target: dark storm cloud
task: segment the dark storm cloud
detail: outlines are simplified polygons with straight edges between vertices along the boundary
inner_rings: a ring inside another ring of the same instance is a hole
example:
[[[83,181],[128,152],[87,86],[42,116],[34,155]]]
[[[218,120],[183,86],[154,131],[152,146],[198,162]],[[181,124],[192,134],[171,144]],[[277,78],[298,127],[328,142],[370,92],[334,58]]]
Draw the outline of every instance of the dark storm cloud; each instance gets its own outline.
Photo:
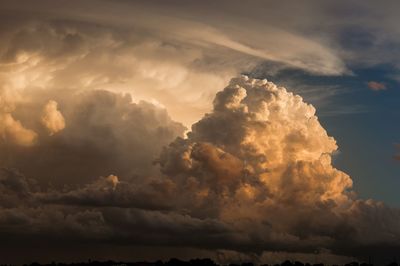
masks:
[[[0,199],[0,206],[6,208],[11,208],[17,206],[21,204],[25,201],[29,201],[31,198],[31,186],[33,185],[27,181],[34,182],[33,180],[27,180],[22,174],[18,173],[16,169],[12,169],[0,168],[0,190],[1,194]]]
[[[88,207],[110,207],[133,208],[152,210],[165,210],[172,209],[172,204],[171,199],[175,189],[174,184],[166,180],[149,180],[145,183],[141,183],[123,182],[118,181],[118,177],[112,175],[107,177],[101,177],[97,180],[80,188],[68,191],[60,192],[58,190],[36,196],[41,202],[49,204],[68,205]]]
[[[118,180],[109,177],[101,178],[97,181],[82,188],[66,192],[52,190],[48,191],[36,191],[28,184],[26,178],[12,170],[3,169],[0,176],[2,197],[2,205],[0,209],[0,233],[2,237],[2,245],[7,239],[12,243],[29,241],[32,245],[36,243],[50,248],[49,243],[60,238],[65,242],[61,245],[65,247],[78,241],[90,244],[111,243],[118,245],[190,246],[201,247],[222,246],[225,241],[232,242],[234,234],[227,225],[215,219],[199,219],[183,213],[166,211],[165,201],[166,185],[153,182],[146,187],[132,189],[133,184],[114,183]],[[143,190],[150,188],[158,189],[151,194]],[[156,211],[160,208],[164,211]]]

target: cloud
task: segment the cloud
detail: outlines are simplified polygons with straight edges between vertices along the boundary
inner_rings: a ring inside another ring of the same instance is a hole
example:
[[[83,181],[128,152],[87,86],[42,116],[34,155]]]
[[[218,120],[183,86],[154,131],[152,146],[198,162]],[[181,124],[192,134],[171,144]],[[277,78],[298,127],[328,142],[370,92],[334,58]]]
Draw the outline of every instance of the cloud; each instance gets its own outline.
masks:
[[[245,7],[238,2],[232,3],[223,1],[216,6],[224,7],[228,12],[223,15],[227,26],[221,26],[219,20],[221,15],[213,8],[196,4],[176,4],[174,10],[164,3],[156,5],[149,3],[130,3],[118,1],[112,4],[105,2],[88,1],[91,10],[83,13],[77,5],[64,5],[65,9],[60,13],[57,5],[47,2],[42,8],[30,7],[30,13],[33,18],[39,11],[43,16],[43,8],[47,11],[46,16],[50,20],[62,16],[67,20],[76,21],[83,21],[113,27],[122,26],[134,29],[138,35],[146,37],[150,36],[168,42],[172,42],[184,47],[189,46],[198,48],[208,56],[213,49],[219,51],[223,54],[250,56],[254,59],[270,60],[315,73],[333,75],[346,73],[347,69],[336,48],[328,45],[320,35],[302,31],[292,25],[294,17],[289,15],[292,11],[278,5],[271,5],[271,9],[262,9],[264,13],[257,9],[258,4],[249,5]],[[256,22],[245,20],[238,21],[234,11],[241,13],[246,10],[245,14],[253,13],[252,19]],[[8,1],[7,7],[23,11],[26,7]],[[275,9],[280,10],[286,17],[282,20],[271,11]],[[134,23],[129,19],[133,13],[136,18]],[[301,5],[297,9],[304,12],[305,8]],[[319,9],[323,9],[324,6],[315,5]],[[202,9],[206,12],[198,12]]]
[[[41,184],[46,185],[50,182],[53,186],[62,187],[67,184],[80,185],[85,184],[102,175],[112,173],[123,180],[132,180],[139,176],[151,175],[157,172],[157,168],[153,164],[163,146],[167,144],[178,136],[182,136],[185,129],[183,125],[172,120],[166,110],[145,102],[133,103],[130,95],[105,91],[71,92],[57,95],[51,91],[44,91],[40,94],[25,95],[30,101],[19,103],[14,112],[23,122],[28,124],[36,133],[37,144],[31,147],[20,150],[12,139],[1,144],[3,148],[0,154],[3,167],[12,168],[17,168],[24,174],[35,177]],[[56,134],[49,136],[47,129],[43,128],[43,119],[46,119],[53,131],[61,127],[60,121],[61,117],[55,107],[55,102],[59,103],[63,108],[62,118],[67,126]],[[18,127],[19,131],[13,131],[13,136],[19,136],[24,132],[29,138],[30,134]],[[43,112],[43,107],[46,103],[45,116]],[[53,103],[47,99],[55,99]]]
[[[332,8],[332,4],[312,2],[286,5],[256,2],[246,6],[240,1],[220,1],[211,5],[173,1],[179,4],[114,1],[86,1],[77,5],[61,1],[40,1],[34,5],[26,1],[5,1],[0,11],[0,164],[0,234],[3,240],[3,251],[10,245],[25,246],[26,254],[38,247],[47,247],[44,257],[74,249],[78,252],[113,245],[108,251],[123,250],[122,245],[151,246],[150,256],[158,256],[157,250],[172,245],[179,249],[216,250],[253,257],[288,256],[310,258],[317,248],[335,261],[349,254],[357,256],[374,252],[388,252],[399,247],[399,211],[376,201],[356,199],[350,176],[332,166],[331,157],[337,150],[337,143],[319,123],[314,107],[304,102],[302,98],[270,82],[241,77],[232,80],[228,87],[217,93],[232,77],[267,61],[276,65],[276,73],[283,69],[296,69],[316,75],[342,75],[350,73],[349,66],[369,66],[384,63],[397,64],[398,56],[392,47],[398,46],[397,34],[386,34],[398,30],[396,8],[357,3],[358,16],[345,6]],[[361,39],[350,31],[354,28],[366,34]],[[187,138],[182,137],[186,127],[194,124]],[[321,95],[321,91],[310,88],[309,95]],[[384,89],[386,85],[372,80],[379,89]],[[54,242],[61,246],[58,253],[53,248]],[[335,93],[328,88],[327,98]],[[361,50],[359,40],[367,43]],[[54,241],[61,236],[63,243]],[[40,256],[42,250],[31,256]]]
[[[193,190],[188,193],[199,195],[197,205],[203,201],[204,205],[209,205],[208,200],[225,201],[224,195],[229,196],[229,201],[233,208],[237,202],[243,202],[265,204],[282,203],[290,205],[300,204],[309,205],[335,203],[342,205],[349,200],[349,196],[345,191],[353,185],[349,176],[331,166],[330,156],[337,148],[335,140],[329,136],[319,123],[313,107],[303,102],[301,97],[288,92],[284,89],[264,80],[257,80],[244,77],[232,80],[229,86],[217,94],[214,103],[214,110],[192,126],[192,130],[188,135],[188,139],[178,139],[163,152],[160,158],[161,172],[183,182],[194,182]],[[218,215],[230,215],[228,206],[219,209],[217,202]]]
[[[19,95],[11,90],[5,89],[1,86],[1,79],[0,81],[0,145],[7,143],[12,143],[21,146],[29,147],[35,144],[37,140],[37,133],[33,130],[28,128],[19,120],[14,118],[13,113],[16,108],[16,103],[19,99]]]
[[[330,156],[338,149],[335,140],[327,134],[320,124],[312,106],[303,102],[302,98],[289,92],[285,89],[265,80],[250,79],[246,77],[231,80],[230,85],[216,95],[213,112],[207,114],[198,122],[193,125],[187,139],[177,139],[164,150],[160,158],[161,171],[185,189],[180,194],[186,199],[181,201],[182,207],[188,210],[191,215],[198,217],[213,217],[233,226],[237,231],[244,232],[243,242],[237,243],[239,249],[248,245],[261,246],[271,246],[283,251],[296,251],[310,252],[318,248],[324,248],[340,254],[352,254],[341,247],[345,241],[347,250],[353,250],[359,245],[367,246],[377,244],[400,245],[395,239],[399,234],[395,228],[400,221],[397,217],[400,213],[372,200],[366,201],[357,200],[352,188],[352,180],[347,174],[333,167]],[[381,213],[378,217],[387,217],[379,227],[379,236],[368,233],[379,225],[374,222],[373,208]]]
[[[372,91],[377,91],[386,90],[386,85],[383,83],[378,82],[374,81],[369,81],[367,84],[369,89],[374,90]]]
[[[58,109],[58,103],[53,100],[49,100],[43,109],[43,114],[42,112],[41,120],[42,124],[46,127],[49,132],[50,136],[60,131],[65,128],[65,122],[64,118],[62,114]]]
[[[0,130],[1,142],[6,143],[14,143],[21,146],[32,146],[35,142],[37,138],[37,134],[33,131],[24,127],[20,121],[14,119],[12,115],[8,113],[2,114],[0,112]]]
[[[115,189],[119,182],[118,177],[114,175],[110,175],[106,177],[106,181],[109,183],[111,183],[113,189],[115,190]]]
[[[234,12],[227,12],[224,16],[227,26],[221,26],[219,22],[221,15],[212,10],[198,14],[197,4],[183,5],[176,9],[164,8],[164,4],[156,5],[145,3],[130,3],[119,1],[111,4],[106,1],[90,1],[86,4],[90,12],[82,12],[79,6],[63,2],[58,5],[44,0],[37,6],[6,1],[2,13],[2,22],[0,56],[3,66],[0,76],[4,85],[15,91],[47,89],[55,90],[62,89],[84,90],[99,89],[122,92],[128,92],[135,96],[135,101],[144,100],[150,102],[155,100],[167,108],[172,117],[188,126],[195,122],[212,107],[210,103],[215,93],[229,81],[230,77],[246,72],[255,66],[266,61],[278,63],[279,68],[295,68],[319,75],[342,75],[350,72],[343,60],[341,50],[318,33],[293,27],[292,16],[285,16],[286,20],[276,17],[268,8],[264,14],[259,14],[259,10],[253,10],[255,22],[238,23]],[[19,14],[27,14],[24,16],[7,16],[7,9]],[[283,8],[281,14],[287,14],[291,11]],[[239,5],[229,3],[229,8]],[[130,19],[135,14],[135,23]],[[60,13],[59,5],[64,7]]]
[[[386,254],[399,246],[400,211],[375,201],[358,199],[352,189],[352,179],[332,165],[331,158],[337,147],[335,140],[327,134],[315,115],[315,108],[303,101],[301,97],[265,80],[251,79],[244,76],[231,80],[230,84],[215,96],[213,110],[192,126],[187,138],[183,138],[184,126],[171,120],[165,110],[145,102],[132,103],[131,96],[102,91],[93,91],[56,99],[63,107],[63,115],[68,126],[53,136],[39,134],[40,141],[34,146],[22,149],[15,146],[2,156],[2,165],[6,166],[0,173],[0,234],[11,242],[22,241],[29,246],[38,243],[46,247],[57,237],[66,238],[61,248],[69,249],[79,242],[94,246],[110,243],[116,248],[120,245],[191,248],[254,256],[260,259],[287,253],[303,259],[321,249],[333,261],[343,261],[346,256],[361,256],[373,248],[376,253]],[[16,114],[23,117],[25,107],[32,110],[29,114],[42,114],[43,94],[38,103],[18,107]],[[41,158],[41,162],[34,162],[33,156]],[[39,115],[36,127],[42,127]],[[16,165],[21,172],[10,169]]]
[[[70,206],[89,207],[106,207],[131,208],[147,210],[170,210],[172,207],[172,200],[173,194],[176,190],[174,184],[168,180],[163,180],[152,178],[148,178],[148,180],[138,180],[136,183],[123,181],[119,181],[118,177],[114,175],[110,175],[106,177],[101,177],[92,182],[81,187],[63,191],[53,190],[46,193],[37,194],[36,196],[39,201],[46,204],[54,204]]]
[[[296,14],[286,5],[269,3],[268,9],[260,2],[245,6],[236,1],[222,1],[215,5],[227,12],[222,16],[227,25],[220,25],[221,14],[212,6],[195,3],[169,6],[164,3],[130,3],[123,1],[88,1],[85,5],[89,11],[82,12],[82,4],[76,5],[62,1],[58,5],[42,0],[37,6],[6,1],[2,10],[1,55],[3,65],[1,77],[12,90],[40,88],[99,89],[129,92],[135,95],[135,100],[157,101],[167,108],[172,117],[188,126],[195,122],[211,108],[210,102],[215,92],[230,80],[231,76],[245,72],[262,63],[274,61],[279,65],[279,69],[295,68],[319,75],[340,75],[351,73],[349,66],[371,66],[388,63],[396,65],[398,55],[392,53],[398,42],[396,35],[387,32],[396,32],[396,16],[388,6],[377,7],[368,2],[355,4],[360,13],[355,17],[348,7],[339,4],[311,2],[306,4],[296,4]],[[18,14],[23,12],[24,16],[9,16],[8,9]],[[345,17],[348,23],[340,23],[337,17]],[[130,19],[133,13],[136,18],[134,22]],[[314,21],[320,21],[317,28]],[[389,57],[385,51],[392,51]]]
[[[117,92],[124,92],[135,95],[135,102],[142,100],[159,103],[167,108],[173,117],[189,125],[209,109],[211,96],[230,79],[229,77],[240,72],[235,65],[223,65],[220,61],[225,61],[228,55],[224,53],[209,53],[196,46],[179,44],[175,42],[141,34],[133,30],[126,29],[116,34],[112,25],[99,27],[93,22],[60,21],[56,20],[42,21],[36,18],[28,18],[24,20],[19,20],[14,23],[5,23],[7,29],[0,32],[1,38],[5,40],[0,47],[0,62],[3,66],[0,72],[0,84],[4,93],[18,95],[18,101],[26,100],[28,94],[40,93],[44,90],[58,91],[63,90],[87,91],[100,89]]]

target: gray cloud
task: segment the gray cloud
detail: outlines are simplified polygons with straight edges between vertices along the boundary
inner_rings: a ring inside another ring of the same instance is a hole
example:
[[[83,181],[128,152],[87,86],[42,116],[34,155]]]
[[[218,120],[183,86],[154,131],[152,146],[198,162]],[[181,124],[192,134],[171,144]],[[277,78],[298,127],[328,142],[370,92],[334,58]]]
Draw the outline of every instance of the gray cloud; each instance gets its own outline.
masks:
[[[107,177],[101,177],[97,180],[84,186],[84,187],[60,193],[60,191],[56,190],[41,194],[36,196],[39,201],[50,204],[67,205],[94,207],[110,207],[135,208],[149,210],[167,210],[172,209],[171,202],[175,188],[174,184],[166,180],[138,180],[136,183],[119,181],[117,176],[111,175]]]
[[[27,179],[15,169],[11,169],[1,168],[0,171],[0,190],[1,194],[0,199],[0,207],[10,208],[15,207],[21,204],[25,201],[29,201],[31,197],[31,187],[34,183],[34,180],[29,180]]]

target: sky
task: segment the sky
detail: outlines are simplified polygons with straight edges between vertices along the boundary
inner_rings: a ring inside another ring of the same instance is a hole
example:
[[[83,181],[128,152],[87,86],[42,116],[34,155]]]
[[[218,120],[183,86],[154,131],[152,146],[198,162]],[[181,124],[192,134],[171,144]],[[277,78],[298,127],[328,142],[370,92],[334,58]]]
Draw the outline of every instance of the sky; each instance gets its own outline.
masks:
[[[248,1],[118,0],[52,1],[2,0],[0,6],[0,239],[0,263],[18,263],[104,259],[129,260],[210,257],[222,263],[246,259],[259,263],[275,263],[287,259],[336,263],[373,258],[381,264],[393,258],[400,247],[400,199],[398,195],[400,168],[400,58],[399,3],[395,1]]]

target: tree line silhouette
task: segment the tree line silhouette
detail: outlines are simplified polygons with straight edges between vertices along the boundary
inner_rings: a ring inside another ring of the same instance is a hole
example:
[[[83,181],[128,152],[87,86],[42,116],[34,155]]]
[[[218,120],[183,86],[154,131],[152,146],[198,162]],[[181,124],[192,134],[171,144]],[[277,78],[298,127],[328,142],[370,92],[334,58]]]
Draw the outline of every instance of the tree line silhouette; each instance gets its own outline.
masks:
[[[253,266],[258,265],[251,262],[244,262],[237,264],[233,263],[227,264],[217,264],[212,260],[208,258],[198,259],[192,259],[188,261],[185,261],[173,258],[168,261],[164,262],[160,260],[153,262],[131,262],[111,261],[113,260],[105,261],[91,261],[75,263],[58,263],[54,262],[47,264],[42,264],[35,262],[29,264],[25,264],[22,266],[224,266]],[[259,266],[326,266],[322,263],[311,264],[309,263],[304,263],[297,261],[292,262],[292,261],[287,260],[279,264],[262,264]],[[342,265],[331,265],[334,266],[374,266],[370,263],[366,263],[353,262]],[[393,263],[386,264],[386,266],[399,266],[397,262],[391,262]],[[10,264],[0,264],[0,266],[13,266]]]

